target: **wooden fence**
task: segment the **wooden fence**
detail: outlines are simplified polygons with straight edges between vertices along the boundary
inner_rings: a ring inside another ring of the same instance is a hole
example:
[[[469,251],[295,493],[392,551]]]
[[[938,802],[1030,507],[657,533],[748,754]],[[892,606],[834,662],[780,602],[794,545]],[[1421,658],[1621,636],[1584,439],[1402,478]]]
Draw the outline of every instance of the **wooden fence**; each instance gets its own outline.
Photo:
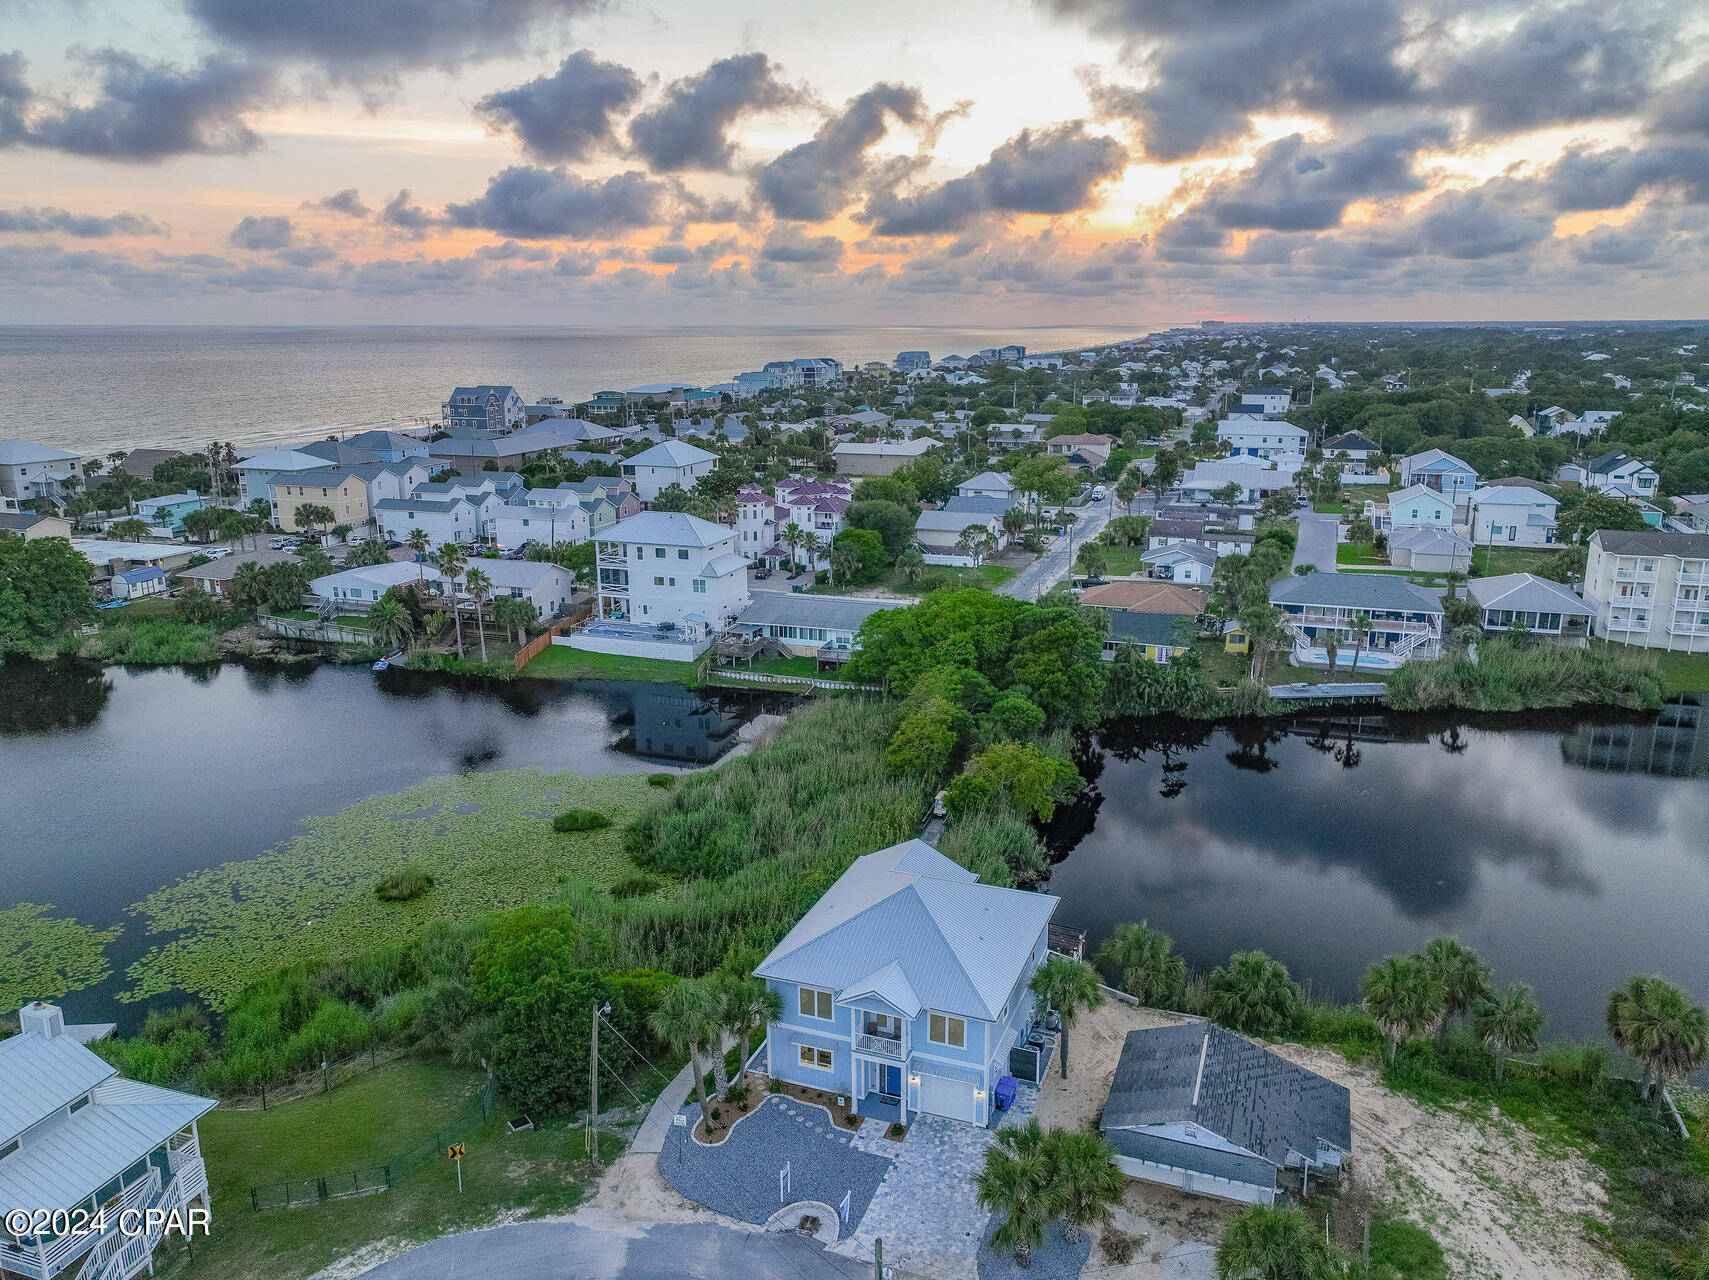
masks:
[[[554,636],[560,635],[585,621],[593,614],[594,601],[590,598],[573,607],[571,612],[563,618],[552,624],[549,628],[520,649],[515,658],[515,670],[520,671],[535,657],[550,645]]]

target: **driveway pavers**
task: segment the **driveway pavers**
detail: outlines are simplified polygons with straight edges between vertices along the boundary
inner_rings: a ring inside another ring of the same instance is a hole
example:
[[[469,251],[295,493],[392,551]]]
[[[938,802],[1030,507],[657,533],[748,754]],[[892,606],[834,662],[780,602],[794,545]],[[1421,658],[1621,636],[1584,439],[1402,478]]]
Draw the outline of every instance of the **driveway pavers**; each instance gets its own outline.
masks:
[[[989,1215],[977,1205],[971,1175],[982,1166],[985,1150],[995,1139],[994,1132],[964,1123],[927,1115],[915,1118],[871,1205],[855,1230],[833,1251],[867,1259],[872,1256],[874,1239],[883,1239],[886,1264],[945,1280],[976,1276],[976,1258],[984,1238]]]

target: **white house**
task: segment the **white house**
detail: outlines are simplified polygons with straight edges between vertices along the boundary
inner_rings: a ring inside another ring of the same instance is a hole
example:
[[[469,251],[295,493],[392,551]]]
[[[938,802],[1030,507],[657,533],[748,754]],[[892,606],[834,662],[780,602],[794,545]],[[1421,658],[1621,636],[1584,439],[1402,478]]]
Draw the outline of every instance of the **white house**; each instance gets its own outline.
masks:
[[[592,532],[590,514],[574,494],[564,493],[564,502],[542,503],[527,502],[501,504],[493,510],[491,517],[492,538],[500,548],[512,549],[531,542],[552,546],[563,544],[576,545],[587,541]]]
[[[1605,492],[1621,492],[1621,496],[1634,496],[1646,499],[1653,498],[1658,491],[1659,476],[1650,465],[1623,452],[1610,452],[1591,460],[1584,469],[1586,487]]]
[[[1287,413],[1292,403],[1292,389],[1270,386],[1260,386],[1241,393],[1240,404],[1243,410],[1250,407],[1265,415],[1278,415]]]
[[[1528,487],[1513,485],[1492,485],[1478,489],[1471,495],[1469,537],[1478,545],[1500,544],[1526,546],[1548,546],[1554,544],[1558,502],[1553,497]]]
[[[1207,502],[1227,485],[1233,484],[1237,490],[1235,502],[1258,502],[1266,493],[1294,489],[1297,470],[1273,468],[1256,459],[1248,460],[1201,461],[1184,475],[1178,486],[1183,497],[1191,501]]]
[[[959,497],[982,497],[1020,500],[1014,485],[1008,476],[990,471],[985,471],[960,483],[957,490]]]
[[[1270,602],[1283,610],[1283,628],[1292,641],[1290,660],[1294,666],[1328,666],[1327,642],[1333,639],[1337,646],[1337,671],[1352,664],[1356,641],[1353,623],[1362,615],[1370,628],[1359,645],[1359,660],[1373,670],[1392,670],[1410,660],[1429,660],[1440,656],[1444,611],[1439,596],[1404,580],[1400,575],[1317,572],[1275,581],[1270,590]]]
[[[1472,542],[1446,528],[1432,525],[1395,527],[1388,535],[1388,550],[1390,565],[1396,568],[1430,572],[1466,572],[1471,565]]]
[[[674,484],[685,490],[691,490],[699,478],[712,472],[718,460],[717,455],[680,440],[666,440],[622,463],[622,475],[633,482],[636,494],[643,503],[653,503],[663,490]]]
[[[1000,515],[982,511],[941,509],[922,511],[916,520],[915,539],[927,564],[968,567],[975,564],[974,556],[960,549],[962,538],[969,530],[982,531],[990,535],[990,550],[983,554],[991,554],[1007,545],[1007,537],[1003,529]]]
[[[747,561],[738,551],[737,531],[685,513],[649,511],[623,520],[595,536],[596,550],[598,619],[627,622],[628,627],[602,627],[597,623],[569,637],[575,646],[609,652],[632,652],[621,644],[662,627],[677,638],[672,643],[688,643],[702,652],[712,637],[726,628],[748,606]]]
[[[376,504],[374,514],[385,537],[391,540],[406,541],[413,530],[420,528],[435,545],[446,543],[469,544],[487,537],[489,513],[495,513],[502,504],[495,495],[485,495],[478,501],[465,497],[440,498],[412,496],[400,499],[385,499]]]
[[[1291,424],[1248,414],[1238,414],[1222,420],[1217,427],[1217,438],[1227,444],[1231,457],[1250,456],[1269,459],[1281,454],[1303,454],[1308,436],[1307,432]]]
[[[850,475],[889,475],[920,458],[936,443],[926,437],[903,441],[859,442],[844,442],[837,445],[833,451],[838,474]]]
[[[392,587],[413,586],[445,597],[456,596],[460,608],[471,608],[473,603],[463,586],[468,571],[478,569],[490,579],[490,600],[509,595],[532,602],[544,620],[556,616],[570,603],[575,572],[547,561],[510,560],[477,558],[468,560],[455,585],[431,563],[400,561],[343,570],[311,581],[311,592],[353,612],[365,612]]]
[[[1048,925],[1058,900],[1051,895],[984,885],[971,873],[918,839],[857,858],[754,970],[783,1000],[782,1016],[768,1025],[765,1052],[767,1075],[851,1096],[858,1114],[906,1123],[918,1112],[985,1127],[993,1115],[993,1093],[1000,1078],[1015,1073],[1011,1050],[1054,1037],[1042,1028],[1043,1014],[1027,985],[1048,954]]]
[[[62,505],[71,494],[62,482],[72,477],[83,478],[83,464],[78,454],[14,438],[0,441],[0,494],[20,502],[40,497]]]
[[[1388,504],[1389,525],[1395,529],[1422,526],[1430,526],[1445,529],[1452,528],[1454,509],[1452,500],[1436,490],[1419,483],[1391,492]]]
[[[217,1104],[212,1100],[123,1078],[83,1042],[110,1033],[111,1026],[66,1026],[60,1008],[38,1000],[19,1011],[20,1033],[0,1041],[0,1224],[0,1274],[46,1280],[73,1272],[90,1280],[120,1280],[153,1268],[153,1254],[167,1233],[205,1235],[210,1222],[207,1172],[199,1147],[198,1120]],[[44,1229],[32,1230],[36,1214],[49,1215]]]
[[[1151,577],[1183,584],[1200,585],[1209,583],[1218,555],[1214,548],[1202,542],[1183,540],[1146,551],[1141,558],[1143,563],[1151,567]]]
[[[1486,632],[1498,632],[1517,625],[1535,635],[1583,645],[1595,610],[1564,584],[1525,573],[1519,573],[1486,578],[1473,578],[1467,584],[1468,595],[1482,610],[1480,625]]]

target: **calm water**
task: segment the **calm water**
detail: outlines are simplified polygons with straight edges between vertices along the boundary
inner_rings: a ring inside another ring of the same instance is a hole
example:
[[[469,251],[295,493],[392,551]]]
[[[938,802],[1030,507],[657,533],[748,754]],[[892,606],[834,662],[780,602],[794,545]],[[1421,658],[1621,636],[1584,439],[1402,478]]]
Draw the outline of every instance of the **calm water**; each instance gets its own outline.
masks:
[[[305,816],[329,814],[372,795],[398,792],[432,776],[533,766],[588,775],[704,764],[733,748],[739,728],[759,712],[785,710],[790,702],[772,695],[720,692],[704,697],[676,687],[623,682],[455,681],[415,673],[328,666],[275,669],[229,665],[197,670],[130,671],[78,664],[0,666],[0,906],[37,901],[95,926],[126,920],[125,907],[187,872],[253,855],[293,835]],[[134,929],[108,948],[118,974],[144,947]],[[77,1016],[128,1016],[106,1000],[104,991],[78,999]]]
[[[1144,918],[1169,932],[1192,964],[1207,970],[1238,948],[1259,947],[1284,960],[1301,980],[1350,998],[1369,961],[1452,931],[1479,950],[1503,982],[1523,978],[1537,989],[1550,1038],[1596,1038],[1606,993],[1635,972],[1659,972],[1709,998],[1709,709],[1679,705],[1665,710],[1660,726],[1509,716],[1501,729],[1403,717],[1309,721],[1247,728],[1147,721],[1114,726],[1097,742],[1095,788],[1048,833],[1059,861],[1048,888],[1063,898],[1058,919],[1088,929],[1093,946],[1117,923]]]
[[[673,379],[706,386],[774,359],[826,354],[850,363],[892,359],[900,350],[925,349],[944,356],[1017,341],[1037,351],[1059,350],[1133,335],[1107,327],[1015,328],[830,328],[613,330],[374,327],[301,328],[97,327],[0,327],[0,368],[6,369],[7,395],[0,398],[0,439],[18,436],[92,455],[137,445],[201,449],[211,438],[258,446],[425,416],[437,423],[444,397],[459,383],[512,383],[527,400],[549,392],[572,402],[602,391]]]

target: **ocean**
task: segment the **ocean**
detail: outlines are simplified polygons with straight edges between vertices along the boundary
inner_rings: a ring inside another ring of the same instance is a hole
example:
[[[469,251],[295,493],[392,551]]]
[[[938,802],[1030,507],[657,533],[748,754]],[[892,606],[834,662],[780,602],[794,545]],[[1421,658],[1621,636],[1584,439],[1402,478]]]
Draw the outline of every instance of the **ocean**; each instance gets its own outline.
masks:
[[[891,360],[901,350],[926,349],[939,356],[1018,342],[1035,351],[1055,351],[1131,337],[1144,331],[1097,326],[992,329],[939,327],[611,330],[564,328],[360,327],[0,327],[0,438],[19,437],[93,456],[137,446],[201,449],[212,439],[254,448],[380,426],[438,423],[442,401],[456,384],[514,384],[528,403],[550,393],[573,403],[600,391],[674,379],[700,385],[726,381],[771,359],[829,355],[848,364]]]

